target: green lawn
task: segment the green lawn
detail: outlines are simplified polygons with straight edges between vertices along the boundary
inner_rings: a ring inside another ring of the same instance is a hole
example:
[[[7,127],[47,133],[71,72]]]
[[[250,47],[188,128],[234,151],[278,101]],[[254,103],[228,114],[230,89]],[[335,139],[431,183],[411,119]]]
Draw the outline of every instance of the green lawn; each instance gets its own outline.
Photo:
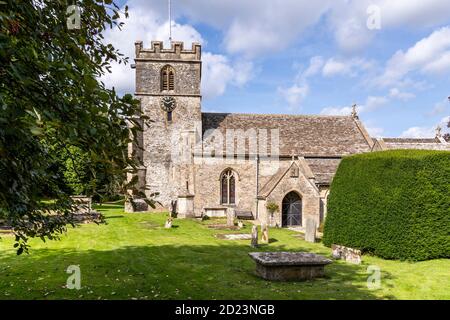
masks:
[[[362,265],[357,266],[338,261],[326,267],[327,278],[304,282],[279,283],[265,281],[254,276],[254,264],[246,253],[256,250],[249,247],[249,241],[234,241],[217,239],[214,234],[229,232],[207,228],[206,224],[195,220],[175,220],[173,228],[169,230],[162,228],[167,215],[161,214],[126,214],[120,205],[106,205],[99,209],[106,215],[107,225],[86,224],[68,231],[60,241],[43,242],[36,239],[31,241],[30,255],[15,256],[12,236],[2,235],[0,242],[0,299],[381,299],[450,299],[450,259],[443,259],[414,263],[384,260],[379,258],[364,256]],[[298,234],[285,229],[270,229],[271,243],[258,249],[262,251],[271,250],[293,250],[313,252],[330,256],[330,249],[320,244],[310,244],[298,238]],[[65,288],[67,277],[66,269],[70,265],[79,265],[81,269],[81,290],[72,290]],[[369,264],[381,267],[381,289],[369,290],[366,283],[368,275],[366,271]],[[248,226],[241,232],[250,232]]]

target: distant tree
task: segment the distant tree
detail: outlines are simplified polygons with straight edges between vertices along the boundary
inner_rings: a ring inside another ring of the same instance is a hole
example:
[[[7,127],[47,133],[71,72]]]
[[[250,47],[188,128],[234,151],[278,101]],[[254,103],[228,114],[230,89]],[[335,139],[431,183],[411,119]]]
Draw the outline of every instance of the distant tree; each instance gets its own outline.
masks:
[[[450,142],[450,133],[447,133],[443,135],[443,138],[448,142]],[[450,120],[447,125],[447,128],[450,128]]]
[[[111,0],[88,0],[78,1],[81,14],[80,29],[69,29],[68,17],[74,12],[68,12],[68,0],[0,0],[0,220],[5,221],[13,227],[18,255],[27,249],[27,238],[53,239],[66,230],[66,226],[73,223],[72,214],[74,208],[70,197],[72,189],[71,183],[80,179],[88,186],[87,191],[94,195],[103,189],[128,188],[125,181],[126,174],[135,172],[137,164],[128,156],[127,145],[141,128],[133,116],[139,112],[138,102],[129,95],[120,97],[98,80],[106,72],[110,72],[111,62],[127,63],[126,59],[110,44],[104,42],[102,34],[107,28],[119,27],[119,7]],[[59,158],[64,153],[74,170],[82,161],[80,176],[62,176]],[[106,177],[109,185],[99,185],[99,181]],[[44,196],[50,197],[55,201],[42,201]],[[126,6],[124,14],[128,16]]]

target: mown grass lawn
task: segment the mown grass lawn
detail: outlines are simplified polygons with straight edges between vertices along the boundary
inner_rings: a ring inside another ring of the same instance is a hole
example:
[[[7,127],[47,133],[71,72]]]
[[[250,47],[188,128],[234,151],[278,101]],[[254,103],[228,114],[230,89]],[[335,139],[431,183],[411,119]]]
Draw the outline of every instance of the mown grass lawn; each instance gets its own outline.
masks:
[[[326,267],[327,278],[304,282],[281,283],[264,281],[254,275],[254,264],[246,253],[256,250],[249,247],[249,241],[233,241],[216,239],[215,234],[232,232],[207,228],[206,224],[195,220],[175,220],[173,229],[163,229],[166,214],[126,214],[120,205],[105,205],[98,209],[106,215],[107,225],[88,224],[72,229],[58,241],[44,243],[40,240],[31,240],[30,255],[15,256],[12,236],[2,235],[0,242],[0,299],[450,299],[450,259],[443,259],[415,263],[384,260],[376,257],[364,256],[362,265],[357,266],[338,261]],[[311,244],[299,239],[295,232],[282,229],[270,229],[271,243],[257,250],[308,251],[330,256],[330,250],[319,243]],[[67,277],[66,269],[70,265],[79,265],[81,270],[81,290],[72,290],[65,288]],[[381,289],[369,290],[367,286],[367,268],[370,264],[381,267]],[[250,232],[248,226],[241,232]]]

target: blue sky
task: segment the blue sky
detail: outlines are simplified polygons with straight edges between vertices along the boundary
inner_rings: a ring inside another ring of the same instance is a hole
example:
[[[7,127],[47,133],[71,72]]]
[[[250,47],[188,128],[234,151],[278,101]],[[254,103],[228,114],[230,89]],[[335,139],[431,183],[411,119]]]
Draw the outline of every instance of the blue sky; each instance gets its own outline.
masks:
[[[202,42],[203,64],[202,105],[203,111],[224,112],[312,114],[349,114],[353,103],[357,104],[360,117],[372,135],[388,137],[402,136],[406,137],[433,136],[437,124],[443,126],[450,113],[450,0],[374,0],[370,1],[328,0],[319,1],[285,0],[172,0],[173,14],[173,40],[182,41],[188,46],[194,41]],[[106,39],[132,58],[135,40],[144,40],[144,48],[149,46],[151,40],[162,40],[168,43],[168,29],[167,0],[130,0],[117,2],[122,6],[129,5],[130,14],[122,31],[114,30],[107,32]],[[130,68],[117,65],[113,67],[113,73],[104,78],[105,82],[123,92],[134,92],[134,74]]]

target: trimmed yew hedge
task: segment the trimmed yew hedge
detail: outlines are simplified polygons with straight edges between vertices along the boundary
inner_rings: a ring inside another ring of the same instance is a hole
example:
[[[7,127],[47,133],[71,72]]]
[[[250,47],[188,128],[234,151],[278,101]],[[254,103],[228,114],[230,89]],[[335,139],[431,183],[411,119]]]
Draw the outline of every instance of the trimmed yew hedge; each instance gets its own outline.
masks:
[[[359,249],[387,259],[420,260],[450,257],[450,152],[442,151],[407,150],[394,150],[356,155],[344,158],[340,164],[332,184],[328,201],[328,213],[325,221],[323,243],[328,246],[338,244]]]

